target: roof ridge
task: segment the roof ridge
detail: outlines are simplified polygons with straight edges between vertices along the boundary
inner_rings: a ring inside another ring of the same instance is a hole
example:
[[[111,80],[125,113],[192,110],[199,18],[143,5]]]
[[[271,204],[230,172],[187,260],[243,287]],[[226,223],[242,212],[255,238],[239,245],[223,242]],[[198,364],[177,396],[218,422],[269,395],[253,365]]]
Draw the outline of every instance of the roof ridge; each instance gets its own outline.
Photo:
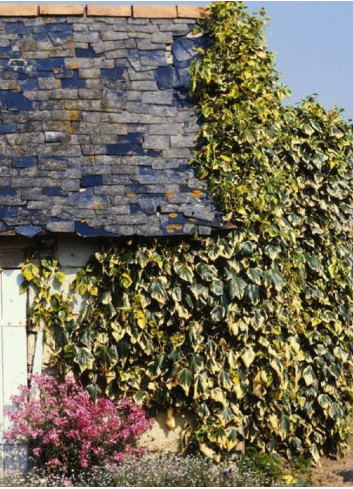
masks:
[[[97,16],[144,18],[196,18],[207,17],[208,13],[208,8],[185,5],[122,5],[113,5],[93,3],[50,3],[46,4],[24,3],[0,3],[0,17],[26,17],[49,16]]]

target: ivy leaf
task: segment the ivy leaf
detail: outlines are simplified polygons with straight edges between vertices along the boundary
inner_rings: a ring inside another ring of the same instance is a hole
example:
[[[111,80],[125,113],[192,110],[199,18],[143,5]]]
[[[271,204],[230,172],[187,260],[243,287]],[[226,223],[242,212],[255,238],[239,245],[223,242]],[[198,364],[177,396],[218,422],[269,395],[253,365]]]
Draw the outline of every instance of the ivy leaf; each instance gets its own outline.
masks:
[[[35,264],[31,263],[26,263],[28,264],[23,265],[22,270],[22,274],[27,281],[29,282],[39,275],[40,270],[39,269]]]
[[[60,284],[64,284],[65,282],[65,274],[62,272],[57,271],[55,274],[55,280]]]
[[[246,281],[236,275],[234,271],[227,269],[225,269],[229,282],[228,281],[229,292],[230,298],[233,299],[235,297],[240,300],[243,298],[245,289],[246,289],[247,283]]]
[[[193,375],[191,370],[187,368],[184,368],[179,372],[178,376],[178,380],[186,395],[188,395],[190,387],[193,381]]]
[[[96,402],[101,393],[101,391],[100,387],[96,384],[90,384],[86,386],[86,390],[87,390],[91,398],[94,402]]]
[[[214,242],[211,241],[209,244],[207,251],[208,252],[208,256],[211,261],[215,261],[221,255],[223,247],[220,245],[218,241]]]
[[[288,416],[284,414],[282,414],[280,420],[279,433],[283,440],[284,439],[285,439],[289,432],[290,428],[290,420]]]
[[[206,393],[208,385],[207,386],[207,381],[204,375],[202,374],[196,374],[194,378],[194,393],[193,397],[195,401],[196,400],[199,399],[202,395]]]
[[[247,242],[243,242],[240,249],[242,255],[245,256],[251,256],[254,252],[257,246],[256,245],[256,244],[250,241],[245,241]]]
[[[247,285],[245,291],[245,297],[253,304],[255,304],[259,302],[260,295],[259,291],[259,287],[256,285],[250,284],[252,285]]]
[[[146,327],[146,317],[143,311],[141,310],[137,311],[135,311],[135,317],[137,324],[141,329],[145,329]]]
[[[115,365],[118,357],[116,345],[111,345],[113,346],[105,347],[101,347],[99,351],[98,356],[102,366],[106,369],[108,369]]]
[[[222,390],[218,387],[211,391],[210,397],[215,401],[220,403],[224,406],[226,406],[228,405],[227,400]]]
[[[261,281],[262,271],[260,268],[256,267],[257,268],[250,268],[247,270],[247,274],[251,281],[258,285],[261,285]]]
[[[338,420],[338,419],[342,420],[344,417],[343,411],[339,405],[335,402],[331,404],[331,405],[329,408],[328,413],[330,417],[334,420]]]
[[[310,136],[315,132],[312,126],[308,124],[304,124],[301,126],[301,130],[307,135]]]
[[[128,273],[123,273],[120,280],[121,285],[126,289],[127,289],[132,285],[133,281],[131,277]]]
[[[256,356],[256,355],[252,347],[250,347],[245,351],[241,357],[241,359],[243,362],[246,368],[249,368],[254,361]]]
[[[277,268],[273,268],[269,270],[268,270],[263,273],[264,278],[270,283],[274,285],[274,286],[277,291],[281,291],[285,284],[285,280],[280,272]]]
[[[231,391],[233,387],[233,383],[228,372],[222,370],[220,374],[220,384],[222,388],[228,391]],[[228,355],[228,362],[230,357]]]
[[[112,296],[110,292],[111,291],[106,291],[102,292],[99,299],[102,304],[107,305],[111,303],[112,301]]]
[[[204,365],[204,359],[202,356],[198,355],[193,355],[191,358],[190,363],[190,367],[193,373],[197,373],[201,370]]]
[[[212,321],[212,322],[217,323],[221,321],[225,316],[225,309],[224,307],[220,305],[217,305],[211,309],[210,313],[210,317]]]
[[[313,458],[313,460],[315,463],[319,463],[320,459],[320,455],[316,444],[314,443],[310,445],[310,449],[309,450]]]
[[[311,366],[309,364],[303,371],[303,378],[304,380],[306,385],[309,386],[313,384],[315,380],[315,374]]]
[[[86,347],[81,347],[75,346],[73,351],[74,357],[74,362],[78,364],[81,371],[81,372],[87,369],[91,369],[93,364],[94,358],[94,357],[90,350]]]
[[[324,394],[320,394],[317,399],[318,401],[318,402],[323,409],[326,410],[331,406],[332,402],[328,395]]]
[[[322,265],[318,257],[315,255],[306,254],[306,260],[310,268],[315,271],[319,273],[322,269]]]
[[[225,405],[221,411],[217,413],[217,417],[221,420],[223,426],[225,426],[231,422],[234,421],[234,414],[230,408],[226,406]],[[229,446],[235,447],[231,443],[230,445],[228,441],[227,445],[228,450],[229,450]],[[239,443],[238,439],[235,445]],[[228,436],[227,439],[228,440]]]
[[[174,261],[173,266],[174,270],[179,277],[183,280],[192,284],[194,275],[190,267],[184,264],[177,259],[175,260]]]
[[[224,292],[223,283],[221,280],[215,279],[217,280],[213,280],[210,287],[212,292],[217,296],[222,296]]]
[[[217,271],[213,266],[207,265],[203,263],[198,263],[195,268],[197,272],[202,279],[206,281],[212,281],[217,273]]]
[[[167,281],[166,277],[161,276],[157,278],[150,283],[149,290],[151,297],[161,304],[164,305],[167,299],[166,287],[168,282]]]

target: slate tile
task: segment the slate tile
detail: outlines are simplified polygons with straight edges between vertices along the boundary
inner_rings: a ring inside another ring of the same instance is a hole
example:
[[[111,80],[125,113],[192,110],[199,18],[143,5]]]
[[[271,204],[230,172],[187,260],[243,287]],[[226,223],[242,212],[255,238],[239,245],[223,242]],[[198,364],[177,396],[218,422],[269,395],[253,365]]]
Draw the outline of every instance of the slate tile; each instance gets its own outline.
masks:
[[[110,232],[102,228],[94,228],[90,226],[84,222],[75,222],[74,225],[74,231],[75,233],[84,237],[113,237],[117,235],[113,232]]]
[[[101,186],[103,183],[103,176],[101,175],[90,175],[86,176],[83,176],[80,181],[81,188],[82,187],[86,187]]]
[[[37,62],[37,70],[40,71],[52,71],[58,69],[63,69],[64,65],[64,59],[66,58],[60,57],[50,57],[52,58],[44,59],[38,59]]]
[[[42,232],[42,227],[40,226],[26,225],[28,226],[17,226],[15,229],[16,233],[23,236],[30,238],[32,238],[38,234]]]
[[[123,79],[123,77],[126,72],[126,66],[119,66],[119,65],[113,68],[101,68],[100,72],[101,74],[101,78],[106,79],[111,79],[118,80]]]
[[[86,80],[84,79],[79,78],[79,72],[76,68],[74,71],[73,69],[73,75],[72,77],[64,78],[61,79],[61,87],[67,89],[72,88],[81,89],[86,87]]]
[[[164,66],[166,67],[161,67],[154,70],[154,76],[157,83],[159,89],[162,90],[179,86],[181,82],[179,78],[178,73],[174,67],[168,66]]]
[[[0,134],[13,133],[15,133],[17,130],[17,126],[14,124],[0,124]]]
[[[35,166],[37,163],[37,157],[35,156],[17,156],[19,157],[14,157],[13,162],[14,169],[15,168],[29,168]]]
[[[75,56],[81,58],[91,58],[96,56],[96,53],[91,46],[87,48],[76,48],[75,51]]]

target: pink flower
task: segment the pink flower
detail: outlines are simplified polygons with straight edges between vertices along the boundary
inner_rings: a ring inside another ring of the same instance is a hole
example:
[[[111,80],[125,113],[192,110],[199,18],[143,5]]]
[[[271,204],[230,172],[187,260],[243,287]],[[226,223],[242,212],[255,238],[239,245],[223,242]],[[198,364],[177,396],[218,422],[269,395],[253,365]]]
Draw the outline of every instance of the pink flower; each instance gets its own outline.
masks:
[[[123,460],[126,454],[137,457],[143,453],[143,449],[136,447],[139,438],[151,425],[144,412],[132,401],[124,399],[117,404],[108,399],[101,398],[95,404],[90,398],[87,392],[71,378],[61,382],[53,377],[43,375],[32,377],[32,382],[36,384],[41,398],[33,398],[31,390],[26,387],[22,387],[19,394],[11,399],[15,408],[6,412],[13,427],[5,435],[7,440],[30,441],[33,447],[32,454],[48,473],[57,472],[61,478],[64,474],[68,475],[71,470],[77,471],[83,468],[103,466],[119,463]],[[69,485],[71,479],[67,479]]]
[[[53,466],[60,466],[61,464],[59,460],[60,459],[55,458],[51,458],[53,459],[48,460],[48,465]]]
[[[33,455],[37,457],[39,457],[41,455],[42,451],[43,450],[39,447],[35,447],[32,451]]]

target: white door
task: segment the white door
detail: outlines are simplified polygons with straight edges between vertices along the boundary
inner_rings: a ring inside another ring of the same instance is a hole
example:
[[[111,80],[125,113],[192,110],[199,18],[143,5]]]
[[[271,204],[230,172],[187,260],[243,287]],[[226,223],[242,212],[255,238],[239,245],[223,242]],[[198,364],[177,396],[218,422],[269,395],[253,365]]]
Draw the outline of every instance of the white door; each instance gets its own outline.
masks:
[[[26,317],[27,295],[18,291],[23,279],[20,270],[16,269],[0,271],[0,470],[18,469],[22,471],[26,470],[27,450],[25,445],[6,443],[3,437],[4,432],[9,428],[9,422],[3,412],[4,408],[11,408],[11,396],[18,393],[19,385],[27,385],[27,350]]]

